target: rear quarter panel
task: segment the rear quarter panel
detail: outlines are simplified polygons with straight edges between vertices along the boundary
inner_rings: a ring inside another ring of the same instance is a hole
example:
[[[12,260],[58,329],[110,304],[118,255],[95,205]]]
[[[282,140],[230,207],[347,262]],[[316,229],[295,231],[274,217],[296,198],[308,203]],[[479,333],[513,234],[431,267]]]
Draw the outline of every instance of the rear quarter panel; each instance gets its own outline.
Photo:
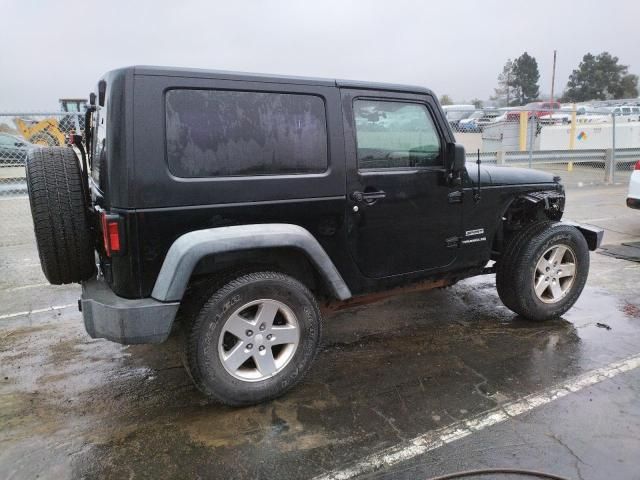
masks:
[[[322,85],[294,84],[202,78],[146,75],[135,75],[133,172],[129,181],[131,193],[126,211],[135,218],[140,262],[138,275],[141,280],[138,295],[143,296],[149,295],[168,249],[179,236],[192,230],[241,224],[278,222],[295,223],[306,228],[315,236],[337,265],[342,257],[345,188],[344,173],[344,147],[338,88]],[[179,178],[170,172],[167,164],[165,122],[165,93],[174,88],[207,89],[222,89],[307,94],[318,96],[324,100],[327,122],[328,156],[328,168],[324,173],[296,175],[270,175],[235,177]]]

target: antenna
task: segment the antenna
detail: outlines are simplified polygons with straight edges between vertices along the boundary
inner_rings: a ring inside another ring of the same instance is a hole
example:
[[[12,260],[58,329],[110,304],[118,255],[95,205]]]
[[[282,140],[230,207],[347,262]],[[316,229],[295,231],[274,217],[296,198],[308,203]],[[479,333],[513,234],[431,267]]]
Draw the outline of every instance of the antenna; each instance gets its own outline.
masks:
[[[474,194],[474,201],[477,203],[481,199],[480,190],[481,181],[480,176],[480,167],[481,163],[480,156],[480,149],[477,149],[477,175],[478,173],[477,180],[477,188],[475,193]]]

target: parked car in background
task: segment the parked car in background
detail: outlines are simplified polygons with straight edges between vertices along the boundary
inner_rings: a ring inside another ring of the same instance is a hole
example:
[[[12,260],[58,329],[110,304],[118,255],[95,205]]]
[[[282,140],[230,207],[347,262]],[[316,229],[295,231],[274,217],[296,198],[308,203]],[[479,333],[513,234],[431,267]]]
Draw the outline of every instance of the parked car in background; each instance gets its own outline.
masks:
[[[633,105],[623,105],[619,106],[611,107],[610,112],[616,116],[616,121],[640,121],[640,107]]]
[[[475,112],[469,117],[460,121],[457,128],[457,131],[462,132],[481,132],[486,125],[493,122],[500,116],[502,112],[496,109],[482,111],[479,110]]]
[[[506,121],[519,121],[521,111],[529,111],[528,118],[539,118],[543,116],[552,114],[560,110],[561,106],[559,102],[531,102],[516,110],[508,113],[506,117]]]
[[[456,105],[447,105],[442,107],[445,113],[445,115],[449,123],[454,130],[456,129],[460,121],[467,118],[471,115],[477,110],[475,106],[470,104],[460,104]]]
[[[640,159],[636,163],[630,179],[628,196],[627,197],[626,203],[628,207],[636,209],[640,209]]]
[[[459,132],[480,132],[477,122],[484,115],[482,110],[475,110],[469,117],[459,120],[456,130]]]
[[[496,121],[496,119],[500,116],[502,112],[496,109],[491,109],[493,110],[485,111],[483,116],[477,122],[481,129],[481,130],[487,125]]]
[[[570,124],[574,107],[571,103],[568,105],[561,105],[559,111],[547,114],[541,115],[539,117],[540,122],[544,124]],[[585,115],[592,106],[586,105],[575,105],[576,116]]]
[[[28,150],[35,146],[24,139],[7,133],[0,133],[0,166],[12,167],[17,166],[24,166]]]
[[[495,123],[502,122],[506,121],[507,115],[512,111],[517,109],[517,107],[503,107],[498,109],[495,112],[497,116],[491,119],[492,120],[488,123]]]
[[[640,121],[640,107],[633,105],[625,105],[610,107],[599,107],[588,104],[576,105],[576,121],[578,124],[591,123],[607,123],[612,121],[612,114],[616,114],[616,121],[622,122],[635,121]],[[540,123],[548,125],[571,124],[572,113],[574,108],[572,104],[566,104],[561,106],[559,111],[538,116]]]

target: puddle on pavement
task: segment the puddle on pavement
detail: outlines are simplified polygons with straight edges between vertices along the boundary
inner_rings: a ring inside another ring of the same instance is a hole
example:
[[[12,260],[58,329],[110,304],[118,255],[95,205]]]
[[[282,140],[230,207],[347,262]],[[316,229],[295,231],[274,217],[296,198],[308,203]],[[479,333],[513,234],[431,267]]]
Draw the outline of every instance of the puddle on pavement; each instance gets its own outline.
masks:
[[[59,323],[0,332],[0,477],[26,477],[55,465],[72,477],[122,478],[134,475],[184,478],[198,476],[271,477],[276,469],[286,478],[307,477],[357,457],[487,409],[640,351],[640,306],[617,299],[605,291],[589,288],[565,318],[539,324],[519,319],[498,302],[492,278],[480,278],[444,290],[416,293],[344,312],[327,319],[325,342],[307,379],[286,396],[271,403],[237,410],[210,403],[195,390],[181,365],[179,339],[174,338],[162,346],[122,346],[86,337],[77,312],[67,312]],[[27,455],[37,444],[46,453],[37,457]],[[611,330],[596,326],[605,323]]]

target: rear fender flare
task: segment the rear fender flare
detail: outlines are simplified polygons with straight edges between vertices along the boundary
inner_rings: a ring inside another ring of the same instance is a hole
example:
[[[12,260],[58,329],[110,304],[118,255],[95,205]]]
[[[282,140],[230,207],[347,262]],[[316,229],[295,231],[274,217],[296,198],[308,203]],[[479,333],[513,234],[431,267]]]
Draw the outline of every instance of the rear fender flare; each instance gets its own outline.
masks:
[[[199,261],[206,256],[252,249],[288,247],[298,249],[304,252],[328,286],[332,294],[339,300],[348,300],[351,296],[351,292],[326,252],[309,231],[297,225],[273,223],[222,227],[194,231],[185,234],[176,239],[168,251],[152,291],[152,297],[159,301],[168,302],[181,301],[193,271]]]

